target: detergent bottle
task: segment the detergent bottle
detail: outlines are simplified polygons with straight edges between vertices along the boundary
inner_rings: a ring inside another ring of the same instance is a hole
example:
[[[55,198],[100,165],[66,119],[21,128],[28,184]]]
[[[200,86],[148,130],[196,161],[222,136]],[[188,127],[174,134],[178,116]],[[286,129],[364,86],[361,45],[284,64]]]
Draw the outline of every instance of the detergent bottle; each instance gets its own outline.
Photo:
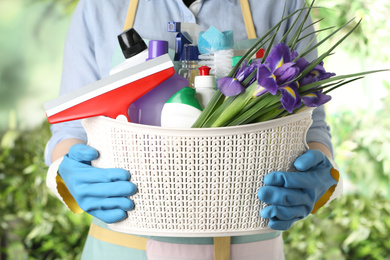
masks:
[[[147,93],[131,104],[128,111],[128,114],[131,122],[149,125],[157,126],[161,126],[161,112],[164,105],[171,96],[184,87],[188,86],[188,81],[183,77],[175,73],[175,74]],[[168,53],[168,41],[151,40],[149,41],[148,56],[147,60],[155,58]]]
[[[208,104],[214,95],[216,91],[216,80],[214,75],[210,75],[210,72],[209,74],[211,68],[207,66],[201,66],[200,68],[199,66],[200,75],[195,77],[194,84],[197,95],[197,99],[198,99],[203,108],[205,108],[207,104]]]
[[[194,80],[196,76],[200,75],[198,68],[199,68],[198,62],[199,60],[199,53],[198,48],[196,45],[190,44],[185,44],[184,47],[183,53],[182,64],[181,68],[178,73],[182,76],[187,79],[189,83],[188,86],[192,88],[194,88]]]
[[[161,117],[161,126],[163,127],[186,128],[190,128],[196,120],[200,115],[203,109],[196,97],[196,92],[194,88],[186,87],[180,90],[171,97],[165,104],[162,110]]]

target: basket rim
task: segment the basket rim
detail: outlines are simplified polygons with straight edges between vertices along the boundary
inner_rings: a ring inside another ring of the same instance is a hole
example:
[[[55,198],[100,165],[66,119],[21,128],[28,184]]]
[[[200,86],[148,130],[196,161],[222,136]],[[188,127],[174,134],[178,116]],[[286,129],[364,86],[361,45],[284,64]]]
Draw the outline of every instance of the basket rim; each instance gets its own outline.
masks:
[[[271,120],[264,122],[243,125],[211,128],[172,128],[139,124],[130,122],[126,122],[114,119],[104,116],[100,116],[82,119],[82,125],[85,127],[92,123],[97,124],[109,125],[111,127],[115,126],[118,128],[130,130],[134,132],[139,132],[145,134],[155,134],[169,136],[189,136],[193,137],[198,136],[211,136],[232,135],[249,133],[268,129],[286,125],[290,123],[298,121],[308,117],[309,115],[311,118],[312,113],[315,108],[307,108],[307,109],[292,115],[285,117]]]

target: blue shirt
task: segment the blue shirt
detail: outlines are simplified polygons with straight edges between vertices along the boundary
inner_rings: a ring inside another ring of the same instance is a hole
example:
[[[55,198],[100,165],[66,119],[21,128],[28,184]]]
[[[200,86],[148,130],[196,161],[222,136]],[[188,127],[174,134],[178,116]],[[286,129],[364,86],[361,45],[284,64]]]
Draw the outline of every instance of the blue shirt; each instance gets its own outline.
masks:
[[[76,8],[67,33],[63,61],[63,70],[60,91],[60,95],[81,87],[98,80],[109,75],[110,70],[118,45],[116,36],[122,32],[130,0],[116,0],[109,1],[81,0]],[[204,0],[196,18],[181,0],[140,0],[135,18],[134,27],[143,38],[168,41],[170,48],[174,49],[174,33],[167,33],[167,21],[198,23],[205,31],[212,25],[221,31],[233,30],[236,49],[245,49],[250,47],[254,40],[248,40],[239,0]],[[265,0],[259,1],[251,0],[250,3],[252,15],[258,37],[262,35],[281,19],[285,0]],[[56,144],[62,140],[70,138],[76,138],[86,141],[88,140],[79,120],[51,126],[52,136],[47,145],[45,153],[45,161],[47,165],[51,164],[51,154]],[[307,134],[307,142],[319,142],[325,144],[332,152],[332,145],[328,126],[325,121],[325,112],[322,106],[313,111],[313,123]],[[287,13],[291,13],[302,6],[305,0],[289,0],[286,7]],[[284,33],[291,26],[294,16],[288,22],[283,23],[275,42],[279,41]],[[298,52],[304,48],[310,41],[312,37],[308,37],[297,45]],[[318,54],[314,52],[305,57],[310,61]],[[306,31],[312,33],[312,27]]]

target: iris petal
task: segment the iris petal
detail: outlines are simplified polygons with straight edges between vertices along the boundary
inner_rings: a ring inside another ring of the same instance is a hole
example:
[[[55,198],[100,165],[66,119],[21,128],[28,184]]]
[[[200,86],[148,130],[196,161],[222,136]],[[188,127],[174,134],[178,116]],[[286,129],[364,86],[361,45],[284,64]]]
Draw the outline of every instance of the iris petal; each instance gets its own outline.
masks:
[[[258,84],[265,88],[267,90],[273,95],[274,95],[277,93],[278,87],[275,76],[273,75],[271,71],[267,66],[263,64],[264,65],[259,66],[258,70],[257,71],[257,78]]]
[[[241,64],[238,70],[236,71],[235,75],[236,79],[238,75],[242,73],[242,71],[246,69],[248,61],[246,60],[244,60]]]
[[[217,81],[218,87],[221,93],[226,96],[234,96],[239,94],[245,91],[245,89],[241,84],[236,78],[224,77],[222,78],[221,78]]]
[[[317,91],[304,96],[302,96],[302,100],[305,105],[309,107],[317,107],[322,105],[326,103],[331,100],[331,96],[327,95],[321,93],[321,91]]]
[[[280,90],[282,94],[281,102],[284,108],[290,113],[292,113],[294,109],[298,107],[300,105],[301,101],[296,85],[294,84],[295,85],[282,87],[281,86]]]
[[[237,74],[236,78],[241,82],[247,78],[257,67],[255,66],[247,66],[245,69],[241,70],[241,72]]]
[[[272,71],[273,71],[285,63],[290,62],[291,53],[289,48],[286,44],[282,43],[277,43],[279,44],[275,45],[265,60],[271,70]]]
[[[265,89],[270,93],[273,95],[277,94],[278,86],[275,79],[271,77],[272,78],[266,78],[260,81],[258,81],[259,85],[263,87]]]
[[[254,92],[253,95],[254,97],[258,97],[266,93],[267,91],[267,89],[266,89],[260,85],[258,85],[258,86]]]
[[[275,70],[274,74],[277,80],[278,85],[282,85],[292,80],[297,77],[300,71],[295,65],[295,63],[289,62],[282,65],[282,66]]]

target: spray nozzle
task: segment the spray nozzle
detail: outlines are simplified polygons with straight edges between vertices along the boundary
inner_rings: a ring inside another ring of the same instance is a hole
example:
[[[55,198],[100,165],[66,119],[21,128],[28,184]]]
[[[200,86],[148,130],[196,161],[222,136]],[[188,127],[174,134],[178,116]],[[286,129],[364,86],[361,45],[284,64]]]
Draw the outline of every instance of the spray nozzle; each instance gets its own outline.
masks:
[[[167,27],[167,31],[170,32],[181,32],[181,23],[179,22],[170,21],[169,23],[168,21]]]
[[[194,23],[189,23],[179,22],[170,21],[167,25],[167,30],[168,32],[181,33],[193,44],[198,45],[198,38],[199,34],[202,30],[202,29],[198,24]]]
[[[210,75],[210,72],[211,68],[207,66],[202,66],[198,68],[200,72],[200,76],[206,76]]]

